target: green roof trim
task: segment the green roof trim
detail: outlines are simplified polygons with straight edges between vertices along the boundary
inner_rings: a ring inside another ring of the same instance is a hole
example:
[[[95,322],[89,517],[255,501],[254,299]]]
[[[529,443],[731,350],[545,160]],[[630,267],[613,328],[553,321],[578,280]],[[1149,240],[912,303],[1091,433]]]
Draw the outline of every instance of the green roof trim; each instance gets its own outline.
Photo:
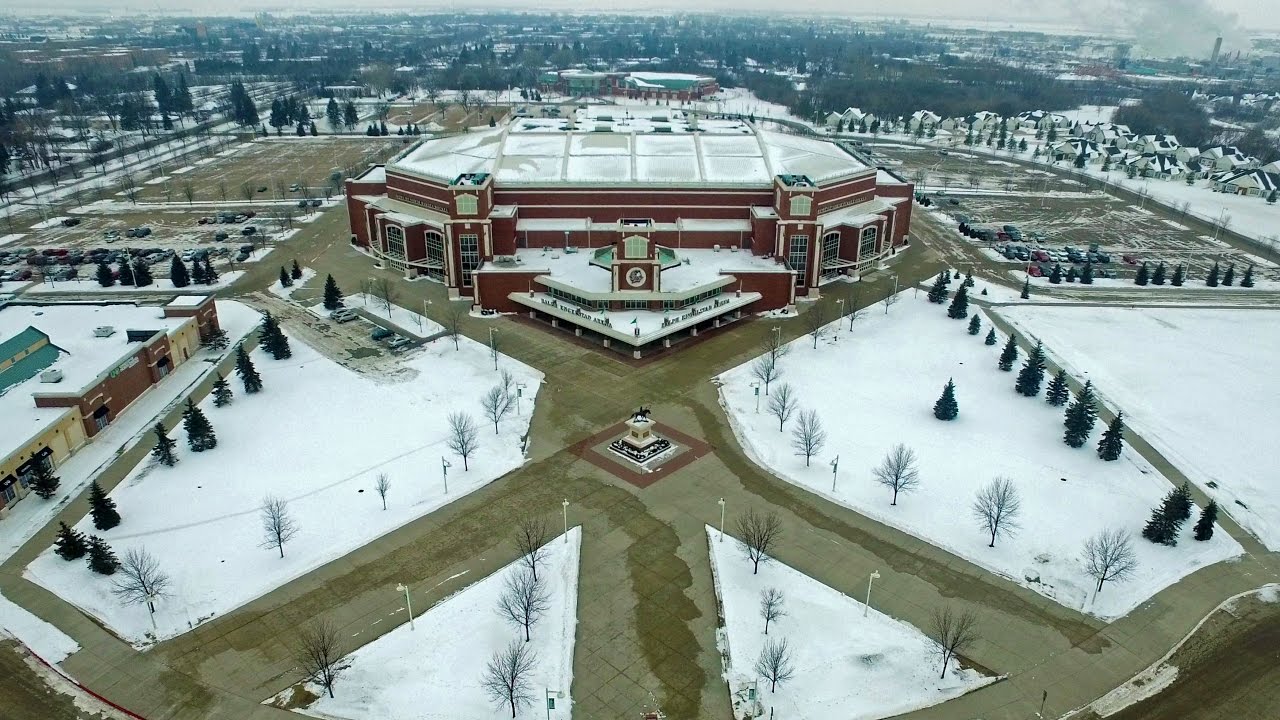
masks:
[[[11,338],[0,343],[0,361],[9,360],[35,345],[40,344],[39,348],[17,360],[0,372],[0,394],[6,393],[11,388],[28,380],[54,364],[63,350],[50,342],[46,334],[31,326]]]

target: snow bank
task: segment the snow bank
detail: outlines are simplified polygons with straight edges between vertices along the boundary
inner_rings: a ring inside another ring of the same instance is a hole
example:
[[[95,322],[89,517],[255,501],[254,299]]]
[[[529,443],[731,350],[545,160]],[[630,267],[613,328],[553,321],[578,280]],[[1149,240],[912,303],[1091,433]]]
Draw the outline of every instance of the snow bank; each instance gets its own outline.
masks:
[[[1056,308],[1001,308],[999,315],[1046,342],[1054,359],[1066,365],[1075,376],[1092,378],[1104,399],[1124,409],[1129,423],[1160,453],[1221,504],[1222,508],[1272,550],[1280,550],[1280,487],[1268,462],[1260,462],[1258,451],[1273,442],[1274,398],[1280,396],[1280,380],[1266,359],[1280,356],[1280,312],[1273,310],[1231,310],[1170,307],[1166,309],[1091,308],[1086,311]]]
[[[519,560],[448,598],[416,618],[414,630],[406,623],[348,656],[351,666],[335,686],[335,698],[331,699],[317,686],[309,688],[321,697],[302,713],[328,718],[403,720],[438,718],[453,720],[489,720],[510,714],[491,702],[479,682],[491,654],[524,634],[506,621],[495,611],[507,577],[524,567]],[[577,621],[577,594],[581,530],[573,527],[566,543],[558,536],[547,545],[548,552],[538,576],[546,580],[551,607],[532,628],[530,643],[537,657],[530,683],[532,703],[520,709],[520,716],[540,717],[545,710],[545,690],[562,690],[566,695],[556,700],[555,719],[568,720],[572,700],[567,696],[573,677],[572,663]]]
[[[978,336],[967,335],[967,322],[948,319],[945,308],[910,296],[910,291],[886,314],[877,310],[856,321],[853,334],[845,323],[836,340],[826,338],[815,351],[807,335],[790,344],[791,353],[781,362],[783,381],[794,386],[801,408],[816,410],[830,434],[826,447],[807,468],[790,447],[794,416],[783,433],[767,410],[767,396],[756,415],[750,362],[720,375],[721,398],[744,449],[779,476],[921,538],[1067,606],[1108,620],[1123,616],[1147,598],[1197,568],[1240,554],[1242,548],[1221,530],[1207,543],[1193,542],[1188,523],[1176,548],[1156,546],[1138,537],[1150,511],[1172,485],[1132,449],[1115,462],[1099,461],[1094,449],[1104,427],[1100,423],[1085,448],[1071,449],[1062,442],[1062,410],[1048,405],[1042,397],[1026,398],[1014,393],[1015,372],[1000,372],[995,365],[1004,340],[994,347],[983,345],[988,321]],[[1079,556],[1086,539],[1109,527],[1131,532],[1139,566],[1131,581],[1108,584],[1097,597]],[[1012,478],[1022,498],[1021,532],[988,548],[989,538],[969,513],[977,491],[998,475]],[[905,444],[919,455],[920,488],[890,506],[891,492],[876,482],[871,471],[897,442]],[[951,423],[934,419],[931,409],[949,377],[955,379],[961,416]],[[838,455],[841,460],[833,491],[830,461]]]
[[[0,639],[7,635],[17,638],[43,659],[52,664],[58,663],[81,648],[76,642],[52,625],[42,620],[0,595]]]
[[[88,266],[87,276],[70,280],[36,283],[24,290],[24,294],[85,293],[141,293],[169,293],[203,295],[231,285],[245,273],[240,270],[219,272],[218,282],[211,284],[203,284],[193,283],[181,288],[175,288],[169,278],[154,278],[152,284],[144,287],[127,286],[118,284],[108,287],[101,286],[96,279],[95,266]]]
[[[708,526],[706,530],[717,591],[722,603],[729,656],[728,676],[733,690],[754,679],[758,684],[757,698],[766,707],[775,709],[778,717],[859,720],[895,716],[954,698],[994,680],[951,660],[945,680],[939,677],[940,666],[930,640],[914,627],[872,609],[864,616],[864,603],[847,596],[786,565],[772,560],[764,562],[755,576],[742,543]],[[795,676],[770,693],[769,682],[753,669],[766,640],[779,641],[785,638],[790,649]],[[771,622],[766,637],[760,612],[760,594],[769,587],[784,592],[784,616]]]
[[[199,454],[189,452],[181,427],[174,432],[180,463],[169,469],[147,459],[111,492],[124,522],[106,533],[95,530],[87,516],[76,528],[101,535],[121,558],[131,548],[147,548],[172,579],[170,595],[158,603],[155,634],[144,606],[121,606],[111,593],[111,580],[91,574],[82,562],[66,563],[48,550],[27,567],[26,576],[91,614],[136,645],[143,646],[153,634],[162,639],[178,635],[197,623],[227,612],[501,476],[524,462],[521,437],[526,433],[533,403],[523,402],[521,416],[507,416],[496,435],[481,413],[480,397],[498,381],[487,347],[464,338],[459,352],[445,339],[428,345],[403,360],[410,380],[397,383],[377,382],[333,362],[294,337],[292,359],[276,361],[259,351],[252,354],[265,386],[261,394],[245,395],[237,378],[229,378],[236,395],[233,404],[217,409],[209,397],[200,405],[218,435],[218,448]],[[286,500],[299,530],[280,558],[275,549],[262,549],[260,505],[267,494]],[[447,417],[452,410],[470,413],[479,427],[479,448],[466,469],[446,447]],[[500,366],[512,372],[531,402],[541,382],[542,373],[505,357]],[[387,473],[392,483],[385,512],[373,486],[378,473]],[[442,456],[452,462],[446,495],[440,474]]]

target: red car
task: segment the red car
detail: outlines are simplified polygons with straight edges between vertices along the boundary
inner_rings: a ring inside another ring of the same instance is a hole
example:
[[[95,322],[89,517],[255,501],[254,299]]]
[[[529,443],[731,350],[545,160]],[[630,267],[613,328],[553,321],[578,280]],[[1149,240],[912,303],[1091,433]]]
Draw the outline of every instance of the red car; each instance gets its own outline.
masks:
[[[1047,252],[1043,250],[1035,250],[1032,254],[1033,259],[1042,262],[1049,262],[1051,258],[1049,256]]]
[[[1030,265],[1028,271],[1029,275],[1033,277],[1042,277],[1043,275],[1041,269],[1038,265]]]
[[[1136,256],[1125,254],[1122,258],[1125,263],[1130,265],[1134,265],[1138,264],[1139,260]]]

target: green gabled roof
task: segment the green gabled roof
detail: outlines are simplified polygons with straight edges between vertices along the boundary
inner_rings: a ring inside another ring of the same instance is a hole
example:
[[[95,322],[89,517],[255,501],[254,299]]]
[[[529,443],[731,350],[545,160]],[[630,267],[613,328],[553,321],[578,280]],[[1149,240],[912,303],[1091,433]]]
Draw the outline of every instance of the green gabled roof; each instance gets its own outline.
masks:
[[[17,385],[33,377],[53,364],[57,359],[62,350],[52,343],[46,334],[30,326],[14,336],[0,343],[0,362],[8,360],[43,340],[41,347],[17,360],[0,372],[0,394]]]

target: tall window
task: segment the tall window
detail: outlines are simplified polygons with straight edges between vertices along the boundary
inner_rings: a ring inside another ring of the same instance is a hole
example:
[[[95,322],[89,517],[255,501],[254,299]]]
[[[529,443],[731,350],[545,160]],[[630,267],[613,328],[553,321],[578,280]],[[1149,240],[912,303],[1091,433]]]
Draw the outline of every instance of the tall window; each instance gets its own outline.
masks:
[[[648,257],[648,240],[639,236],[632,236],[624,239],[624,257],[630,259],[642,259]]]
[[[870,258],[876,254],[877,250],[878,231],[876,227],[868,227],[863,230],[861,234],[858,260],[865,260]]]
[[[797,272],[795,279],[797,285],[807,285],[807,269],[809,236],[805,235],[795,235],[790,237],[790,242],[788,256],[788,262],[792,269]]]
[[[478,212],[478,201],[476,195],[464,194],[455,196],[455,202],[456,210],[458,215],[476,215]]]
[[[426,262],[430,265],[427,270],[428,276],[438,279],[443,279],[444,253],[444,239],[442,235],[436,232],[428,231],[425,235]]]
[[[473,272],[480,266],[479,240],[477,234],[461,234],[459,238],[462,275],[462,286],[471,287],[473,283]]]
[[[390,257],[403,260],[406,257],[405,252],[405,243],[404,232],[401,227],[393,225],[389,225],[385,227],[386,251]]]
[[[793,216],[802,216],[806,217],[810,215],[812,208],[812,198],[807,195],[794,195],[790,201],[790,214]]]
[[[840,239],[840,234],[835,232],[824,234],[822,249],[822,260],[824,269],[829,264],[839,259]]]

